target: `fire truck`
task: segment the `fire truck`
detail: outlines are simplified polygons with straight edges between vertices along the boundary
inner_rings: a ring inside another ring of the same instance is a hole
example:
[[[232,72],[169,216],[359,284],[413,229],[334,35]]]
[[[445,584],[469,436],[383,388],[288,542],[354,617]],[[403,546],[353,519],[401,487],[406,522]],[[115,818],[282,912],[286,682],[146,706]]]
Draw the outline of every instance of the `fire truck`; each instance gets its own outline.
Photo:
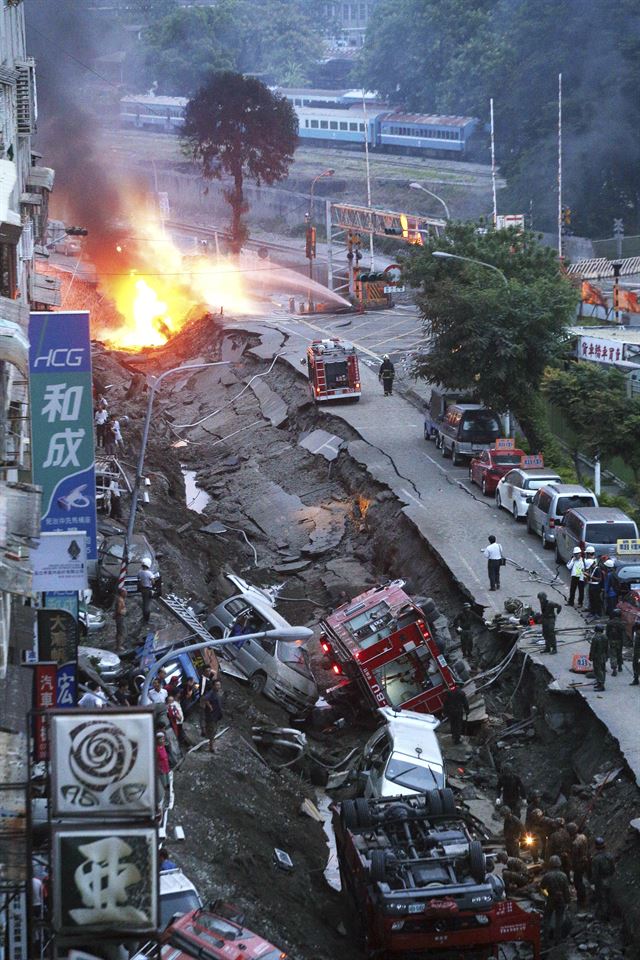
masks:
[[[339,399],[351,399],[358,402],[361,394],[361,385],[358,359],[354,345],[338,338],[314,340],[307,350],[307,363],[310,386],[315,402]]]
[[[336,703],[356,688],[370,708],[375,709],[386,706],[434,714],[441,712],[444,693],[455,686],[454,677],[429,628],[423,611],[404,590],[404,580],[395,580],[383,586],[376,586],[338,608],[321,622],[320,644],[324,654],[330,659],[332,671],[341,679],[326,695]]]
[[[451,789],[431,790],[423,796],[346,800],[332,810],[342,889],[355,906],[354,914],[363,928],[365,955],[372,960],[404,960],[409,957],[436,960],[484,960],[503,955],[498,945],[513,941],[528,944],[531,960],[540,960],[540,915],[505,897],[504,886],[488,864],[477,822],[456,807]]]

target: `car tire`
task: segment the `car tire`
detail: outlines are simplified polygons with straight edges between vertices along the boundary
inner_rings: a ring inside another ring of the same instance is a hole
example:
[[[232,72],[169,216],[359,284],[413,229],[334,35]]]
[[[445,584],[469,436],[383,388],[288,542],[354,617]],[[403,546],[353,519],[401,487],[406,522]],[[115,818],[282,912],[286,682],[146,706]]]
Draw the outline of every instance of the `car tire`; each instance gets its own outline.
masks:
[[[371,827],[373,822],[372,820],[371,813],[368,802],[365,798],[362,797],[355,800],[355,806],[358,823],[358,826],[365,829]]]
[[[375,883],[380,882],[385,882],[387,874],[386,867],[386,856],[384,850],[374,849],[371,852],[370,866],[369,873],[371,881]]]
[[[427,792],[426,797],[427,800],[429,813],[434,816],[441,816],[443,812],[443,804],[439,789],[435,789]]]
[[[496,491],[495,496],[495,504],[498,509],[502,508],[502,503],[500,493],[499,491]]]
[[[513,518],[516,523],[519,522],[520,518],[517,505],[515,501],[516,500],[514,500],[512,508],[512,514]]]
[[[552,545],[547,539],[543,528],[542,530],[541,537],[542,546],[544,550],[552,549]]]
[[[527,521],[526,519],[527,533],[530,535],[535,535],[535,531],[533,529],[530,518],[529,514],[527,512]]]
[[[266,685],[267,677],[263,672],[259,671],[250,676],[249,683],[250,687],[255,694],[262,694]]]
[[[476,883],[482,883],[486,875],[486,858],[480,841],[474,840],[469,843],[469,868],[472,876]]]
[[[350,830],[357,829],[358,823],[358,815],[356,809],[354,800],[350,799],[347,799],[342,801],[340,812],[342,823],[345,828]]]
[[[456,445],[454,444],[452,448],[452,464],[455,466],[460,466],[464,464],[464,459],[458,452]]]
[[[456,815],[457,812],[454,794],[450,788],[441,788],[439,791],[442,807],[443,815]]]
[[[473,470],[471,464],[469,466],[468,475],[469,481],[474,484]]]
[[[483,477],[483,478],[481,482],[481,491],[484,496],[488,496],[487,489],[486,478]]]
[[[555,559],[557,564],[562,564],[563,561],[559,549],[557,542],[556,541],[555,552]]]

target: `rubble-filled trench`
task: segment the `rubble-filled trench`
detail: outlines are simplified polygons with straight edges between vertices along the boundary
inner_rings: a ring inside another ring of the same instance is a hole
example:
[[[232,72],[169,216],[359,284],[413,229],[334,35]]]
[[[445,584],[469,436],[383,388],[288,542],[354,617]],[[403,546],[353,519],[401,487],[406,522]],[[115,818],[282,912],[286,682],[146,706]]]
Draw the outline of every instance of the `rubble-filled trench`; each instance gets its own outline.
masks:
[[[342,450],[331,460],[300,445],[318,428],[347,441],[354,436],[346,423],[314,409],[305,381],[289,368],[260,356],[252,336],[220,330],[209,319],[189,328],[161,350],[135,357],[110,353],[97,345],[93,367],[98,390],[106,389],[111,408],[128,415],[125,460],[134,463],[147,399],[135,370],[156,374],[175,365],[230,360],[231,364],[172,376],[157,394],[144,473],[151,479],[151,498],[138,524],[161,554],[164,590],[199,600],[210,608],[233,591],[224,575],[231,571],[258,585],[282,585],[279,609],[289,621],[314,626],[325,612],[383,579],[403,577],[412,593],[430,597],[451,621],[464,599],[388,490],[376,483]],[[304,797],[316,798],[314,787],[294,773],[271,771],[251,747],[251,725],[262,722],[286,722],[284,711],[229,677],[224,681],[224,729],[212,756],[202,750],[189,754],[175,774],[176,802],[170,822],[184,826],[186,841],[170,846],[171,853],[207,898],[230,898],[245,910],[248,924],[300,960],[360,957],[345,904],[324,878],[328,847],[321,825],[299,812]],[[610,738],[577,696],[549,693],[545,672],[516,659],[485,693],[490,715],[461,753],[451,750],[446,730],[441,742],[450,774],[467,802],[478,806],[491,821],[488,801],[494,799],[496,770],[508,757],[530,789],[540,789],[547,811],[584,822],[591,836],[604,835],[619,859],[615,887],[620,918],[607,928],[588,915],[577,918],[571,940],[548,956],[637,957],[639,871],[637,834],[627,827],[638,808],[638,792]],[[333,730],[312,734],[329,757],[345,754],[367,731]],[[492,665],[504,655],[494,635],[483,632],[477,643],[476,667]],[[195,471],[198,487],[210,497],[201,514],[187,508],[183,470]],[[127,620],[130,644],[145,633],[136,599],[130,599]],[[289,874],[272,865],[275,847],[287,850],[295,866]],[[312,641],[312,660],[321,688],[332,681]],[[500,735],[517,721],[536,709],[535,721],[517,736]],[[621,768],[606,788],[598,789],[598,774]],[[166,618],[155,608],[150,625],[162,631]],[[493,816],[493,829],[499,834],[500,818]]]

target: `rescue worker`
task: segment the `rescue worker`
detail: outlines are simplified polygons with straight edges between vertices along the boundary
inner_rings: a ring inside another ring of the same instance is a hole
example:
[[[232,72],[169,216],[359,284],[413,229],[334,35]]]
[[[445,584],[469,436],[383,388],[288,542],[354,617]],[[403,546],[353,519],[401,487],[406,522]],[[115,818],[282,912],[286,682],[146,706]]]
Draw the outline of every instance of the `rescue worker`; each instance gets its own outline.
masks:
[[[530,880],[526,863],[522,860],[518,858],[508,856],[507,853],[500,851],[495,858],[498,863],[505,865],[502,871],[502,877],[505,887],[505,891],[508,896],[528,885]]]
[[[603,598],[605,607],[605,611],[610,617],[614,610],[618,600],[615,573],[615,559],[609,558],[603,562],[603,572],[604,576],[603,583]]]
[[[148,623],[150,618],[151,604],[153,585],[153,576],[151,570],[151,562],[148,558],[144,558],[141,563],[141,566],[137,577],[138,591],[141,595],[142,601],[142,618],[144,623]]]
[[[561,605],[553,601],[548,601],[546,593],[541,592],[537,595],[540,602],[541,612],[542,635],[545,642],[545,646],[544,653],[557,654],[557,646],[555,628],[556,614],[561,612]]]
[[[591,574],[597,563],[595,555],[595,548],[589,545],[584,551],[584,575],[584,582],[587,589],[587,600],[588,612],[591,612],[590,605],[590,599],[589,586]]]
[[[621,611],[618,609],[613,609],[606,625],[606,637],[608,644],[612,675],[616,676],[619,671],[621,672],[623,667],[623,648],[625,636],[625,629],[621,619]]]
[[[594,673],[596,682],[594,688],[595,691],[605,691],[606,663],[608,652],[608,646],[606,634],[603,626],[597,625],[594,629],[594,633],[591,641],[589,657],[592,663]]]
[[[514,771],[510,763],[504,763],[501,768],[497,783],[497,790],[502,799],[503,804],[510,808],[516,817],[520,818],[521,801],[525,799],[525,792],[521,779]]]
[[[566,828],[571,840],[571,861],[573,882],[576,892],[578,906],[585,906],[587,898],[587,886],[590,873],[590,861],[589,842],[587,836],[581,832],[576,823],[567,823]]]
[[[567,603],[568,606],[574,606],[575,596],[577,590],[578,596],[578,607],[582,607],[584,600],[584,590],[585,586],[584,579],[584,556],[581,548],[578,546],[573,549],[573,553],[566,565],[570,573],[571,578],[570,583],[569,597]]]
[[[595,558],[595,550],[591,547],[585,551],[588,555],[590,550],[594,552],[593,562],[586,571],[588,584],[589,612],[593,617],[597,617],[601,616],[602,610],[602,596],[604,577],[603,565]]]
[[[605,841],[601,836],[595,839],[596,851],[591,862],[591,876],[595,893],[595,918],[606,921],[610,920],[611,900],[611,882],[615,872],[615,862],[612,855],[607,851]]]
[[[571,837],[565,826],[565,822],[563,818],[559,818],[555,820],[553,832],[550,834],[547,846],[547,857],[556,856],[560,857],[562,868],[569,877],[571,869],[571,850],[572,844]]]
[[[116,631],[116,645],[115,649],[119,652],[123,650],[127,641],[126,622],[126,604],[127,594],[125,589],[121,588],[117,592],[114,608],[114,615]]]
[[[395,368],[388,355],[385,354],[379,369],[378,377],[383,386],[385,396],[391,396],[393,391],[393,383],[395,375]]]
[[[545,896],[544,928],[546,937],[551,940],[553,933],[553,940],[558,943],[563,935],[566,909],[570,903],[571,896],[568,878],[562,869],[560,857],[553,855],[549,861],[549,869],[541,876],[540,887]]]
[[[470,708],[468,700],[461,683],[458,680],[454,689],[446,691],[443,698],[443,712],[445,716],[449,721],[453,743],[460,744],[463,730],[463,722],[468,716]]]
[[[473,648],[473,627],[474,623],[478,618],[474,613],[470,603],[467,602],[463,604],[463,611],[454,619],[454,626],[459,634],[462,654],[467,659],[472,656]]]
[[[527,818],[527,828],[528,832],[535,840],[530,849],[535,862],[541,858],[546,859],[546,850],[549,837],[554,829],[555,821],[551,818],[545,816],[542,809],[538,808],[533,808]]]
[[[636,620],[633,627],[632,636],[633,643],[632,652],[632,658],[633,680],[631,685],[640,685],[640,620]]]
[[[520,820],[514,815],[509,807],[506,804],[501,807],[499,812],[503,818],[503,833],[506,853],[510,857],[519,858],[520,854],[520,841],[524,834],[524,827]]]

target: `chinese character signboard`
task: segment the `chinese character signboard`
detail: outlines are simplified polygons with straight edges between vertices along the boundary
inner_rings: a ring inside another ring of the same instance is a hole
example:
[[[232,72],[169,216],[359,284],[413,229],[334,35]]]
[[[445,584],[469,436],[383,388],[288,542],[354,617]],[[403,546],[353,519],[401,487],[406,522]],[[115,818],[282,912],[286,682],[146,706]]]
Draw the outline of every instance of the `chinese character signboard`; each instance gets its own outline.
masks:
[[[155,747],[152,711],[132,710],[120,713],[85,712],[69,714],[54,714],[50,719],[50,733],[52,748],[52,804],[55,817],[91,817],[101,821],[106,817],[133,819],[143,817],[152,819],[155,814]]]
[[[86,937],[90,933],[122,936],[154,933],[157,927],[158,903],[157,834],[153,827],[111,828],[104,829],[57,829],[53,835],[53,925],[56,933]]]
[[[610,340],[588,336],[580,336],[577,348],[577,355],[579,359],[588,360],[595,362],[607,364],[614,364],[624,366],[636,366],[637,364],[626,360],[626,344],[616,340]]]
[[[539,454],[533,455],[526,455],[521,458],[521,467],[524,469],[535,469],[544,467],[544,460],[543,455]]]
[[[90,559],[96,559],[96,523],[92,388],[89,314],[85,312],[37,312],[31,314],[29,326],[33,477],[35,483],[42,486],[42,532],[72,530],[85,531],[87,535],[87,554]]]
[[[46,611],[55,615],[53,621],[45,621],[43,627],[38,621],[38,635],[39,655],[41,659],[54,660],[58,663],[57,680],[57,707],[62,708],[76,707],[77,685],[77,649],[79,641],[79,596],[77,591],[50,591],[43,594]],[[46,656],[47,629],[51,635],[53,651],[51,656]],[[61,635],[63,628],[66,635],[63,642]]]
[[[38,546],[32,553],[33,575],[32,583],[34,592],[55,591],[81,591],[87,587],[87,556],[88,542],[84,532],[42,532]]]
[[[38,663],[34,669],[34,708],[38,711],[56,707],[57,667],[56,663]],[[41,712],[34,715],[34,753],[36,761],[47,760],[49,755],[46,719]]]
[[[497,438],[495,441],[495,449],[498,450],[506,451],[515,449],[515,440],[512,438]]]
[[[616,541],[616,554],[620,556],[636,555],[640,553],[640,540],[636,539],[620,539]]]
[[[38,652],[38,659],[44,661],[55,661],[59,666],[76,658],[77,650],[77,622],[67,611],[47,608],[37,610]]]

